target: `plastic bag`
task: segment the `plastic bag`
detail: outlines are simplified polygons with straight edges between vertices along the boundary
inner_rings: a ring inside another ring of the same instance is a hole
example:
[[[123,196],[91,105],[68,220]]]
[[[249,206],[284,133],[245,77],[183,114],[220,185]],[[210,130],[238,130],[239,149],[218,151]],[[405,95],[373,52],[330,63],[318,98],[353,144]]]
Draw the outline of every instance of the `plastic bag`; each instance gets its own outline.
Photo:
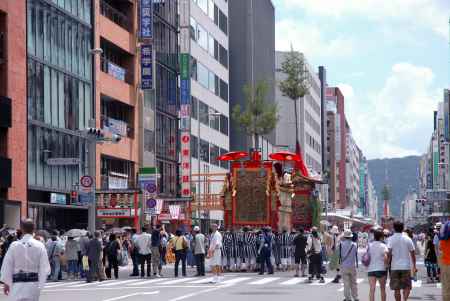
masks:
[[[89,261],[87,256],[83,256],[82,259],[82,266],[84,271],[89,271]]]

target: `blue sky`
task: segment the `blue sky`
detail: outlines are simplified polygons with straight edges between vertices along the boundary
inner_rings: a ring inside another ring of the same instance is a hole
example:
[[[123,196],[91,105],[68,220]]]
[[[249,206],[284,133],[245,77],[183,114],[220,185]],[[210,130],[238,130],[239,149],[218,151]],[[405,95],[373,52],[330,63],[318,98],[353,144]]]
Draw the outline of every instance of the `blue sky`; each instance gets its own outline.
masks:
[[[443,99],[443,89],[449,87],[449,69],[450,65],[449,36],[450,0],[272,0],[276,11],[276,50],[289,50],[292,43],[294,49],[304,52],[309,62],[316,67],[323,64],[327,69],[327,78],[330,86],[339,86],[346,97],[346,114],[356,141],[368,158],[400,157],[407,155],[417,155],[425,152],[432,132],[433,122],[433,112],[437,107],[437,103]]]

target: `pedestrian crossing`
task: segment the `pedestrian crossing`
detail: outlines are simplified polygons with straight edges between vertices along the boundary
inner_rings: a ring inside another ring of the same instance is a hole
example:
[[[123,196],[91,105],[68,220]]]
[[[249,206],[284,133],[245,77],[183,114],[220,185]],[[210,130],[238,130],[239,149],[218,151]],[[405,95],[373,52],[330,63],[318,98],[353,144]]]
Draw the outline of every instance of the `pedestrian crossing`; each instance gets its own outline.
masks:
[[[46,284],[45,290],[52,291],[76,290],[109,289],[126,288],[133,289],[154,287],[158,286],[177,287],[199,287],[211,284],[215,277],[205,277],[199,278],[195,277],[184,277],[182,278],[173,278],[141,279],[109,280],[102,282],[96,282],[88,283],[80,281],[59,282]],[[214,285],[227,286],[241,285],[256,286],[276,286],[285,287],[302,285],[306,285],[316,287],[331,285],[335,285],[332,282],[333,278],[324,278],[324,282],[320,283],[317,279],[309,283],[306,278],[295,278],[269,275],[267,276],[247,275],[232,274],[234,275],[226,275],[222,277],[219,283]],[[420,288],[423,284],[422,280],[413,281],[413,288]],[[357,278],[357,284],[367,283],[367,278]],[[336,286],[338,291],[344,291],[342,282]],[[389,279],[385,285],[389,286]],[[439,289],[439,283],[435,286]]]

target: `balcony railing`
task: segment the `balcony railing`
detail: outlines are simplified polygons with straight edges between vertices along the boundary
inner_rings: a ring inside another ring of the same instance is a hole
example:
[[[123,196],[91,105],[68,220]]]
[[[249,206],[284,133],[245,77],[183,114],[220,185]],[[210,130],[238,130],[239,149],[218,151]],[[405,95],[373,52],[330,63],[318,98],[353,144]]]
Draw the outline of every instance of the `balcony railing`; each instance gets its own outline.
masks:
[[[101,124],[102,128],[111,132],[112,133],[125,137],[133,138],[134,136],[134,130],[133,128],[129,126],[127,122],[111,118],[104,115],[102,115],[101,118]]]
[[[100,10],[101,14],[115,23],[121,27],[128,31],[131,31],[131,23],[129,18],[123,13],[117,9],[113,7],[103,0],[101,1],[100,2]]]
[[[101,175],[101,189],[104,190],[124,190],[136,188],[134,186],[134,180],[129,178],[120,177],[111,175],[107,176],[108,175]]]
[[[101,71],[102,71],[114,77],[119,80],[126,82],[130,84],[133,82],[132,78],[132,74],[127,70],[124,68],[116,64],[104,57],[101,57]]]

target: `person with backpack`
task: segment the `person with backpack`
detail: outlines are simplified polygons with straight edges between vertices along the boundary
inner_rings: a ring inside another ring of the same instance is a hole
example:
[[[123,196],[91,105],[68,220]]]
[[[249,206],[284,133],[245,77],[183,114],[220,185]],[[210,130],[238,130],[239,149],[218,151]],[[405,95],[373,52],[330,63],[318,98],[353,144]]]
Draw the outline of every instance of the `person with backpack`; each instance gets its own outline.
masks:
[[[161,243],[161,225],[156,225],[155,229],[152,231],[151,238],[151,246],[152,260],[151,258],[152,264],[154,278],[155,277],[161,278],[162,268],[162,267],[160,259]]]
[[[115,280],[116,279],[118,279],[119,275],[118,276],[119,266],[119,253],[121,249],[120,245],[115,234],[110,234],[109,241],[106,247],[106,254],[108,262],[105,272],[108,279],[112,278],[111,272],[113,268]]]
[[[450,301],[450,220],[445,223],[445,224],[441,226],[440,235],[440,250],[441,255],[440,259],[441,267],[441,273],[442,293],[443,301]]]
[[[374,301],[375,299],[376,284],[378,280],[380,288],[381,298],[382,301],[386,301],[386,292],[387,268],[388,248],[383,241],[384,237],[382,231],[378,229],[373,231],[373,242],[369,242],[368,248],[365,254],[362,259],[362,263],[368,268],[368,276],[370,288],[369,295],[369,301]]]
[[[428,280],[427,281],[428,283],[432,283],[436,280],[437,282],[437,256],[435,246],[433,242],[433,236],[434,234],[431,230],[430,232],[427,236],[425,246],[424,257],[424,261],[427,271]]]
[[[312,227],[311,234],[308,239],[307,244],[307,252],[309,259],[309,272],[310,276],[309,276],[308,281],[309,283],[313,282],[314,276],[316,276],[320,283],[325,283],[324,277],[322,275],[322,242],[316,227]]]
[[[186,278],[186,259],[188,246],[188,242],[184,235],[182,235],[182,231],[180,230],[176,230],[175,236],[171,239],[171,244],[173,247],[173,251],[175,255],[175,259],[174,276],[178,278],[178,269],[180,261],[181,261],[182,265],[182,276]]]
[[[358,299],[357,277],[358,257],[357,255],[358,249],[356,242],[353,241],[354,236],[351,230],[344,230],[343,241],[339,245],[339,258],[341,269],[342,276],[344,287],[344,295],[345,297],[344,301],[350,301],[352,300],[357,301]]]

